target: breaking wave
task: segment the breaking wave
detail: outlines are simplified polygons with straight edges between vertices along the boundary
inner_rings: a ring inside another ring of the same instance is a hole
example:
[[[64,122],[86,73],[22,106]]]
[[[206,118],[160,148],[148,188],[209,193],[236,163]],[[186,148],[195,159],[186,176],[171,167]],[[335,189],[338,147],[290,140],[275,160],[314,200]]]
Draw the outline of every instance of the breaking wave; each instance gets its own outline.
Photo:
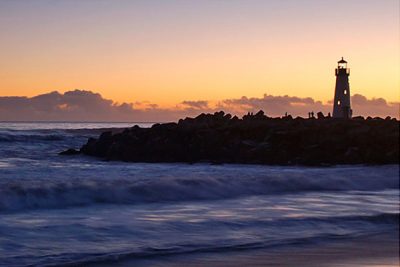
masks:
[[[42,130],[32,130],[28,131],[24,130],[0,130],[0,142],[23,142],[46,141],[60,141],[65,140],[69,138],[76,137],[82,137],[95,136],[105,130],[110,130],[108,129],[66,129],[48,130],[44,129]]]
[[[20,135],[6,134],[1,134],[0,137],[0,142],[19,142],[40,141],[59,141],[65,139],[65,135],[59,134],[42,135],[38,134],[27,134],[23,135],[19,134]]]
[[[378,178],[374,175],[368,174],[368,169],[359,176],[343,175],[330,169],[325,176],[318,173],[288,173],[284,175],[258,173],[246,175],[245,169],[241,171],[240,177],[235,176],[235,172],[224,172],[222,167],[217,174],[191,174],[192,177],[182,177],[182,173],[168,173],[168,175],[162,176],[115,178],[111,179],[95,177],[80,179],[70,179],[6,180],[0,181],[0,211],[10,211],[30,209],[65,208],[76,206],[87,206],[97,204],[131,204],[165,202],[225,199],[246,196],[309,192],[334,191],[344,191],[349,190],[358,191],[398,189],[400,182],[391,175],[383,175]]]

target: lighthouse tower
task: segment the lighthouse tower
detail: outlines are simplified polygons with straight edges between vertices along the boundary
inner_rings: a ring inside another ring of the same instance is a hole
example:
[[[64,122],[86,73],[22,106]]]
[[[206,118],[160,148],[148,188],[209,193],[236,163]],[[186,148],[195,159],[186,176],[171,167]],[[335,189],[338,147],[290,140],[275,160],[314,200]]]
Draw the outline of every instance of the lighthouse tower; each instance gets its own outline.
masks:
[[[336,81],[334,100],[333,114],[333,118],[340,118],[347,119],[351,118],[352,114],[351,106],[350,101],[350,93],[349,80],[348,78],[350,74],[350,69],[347,68],[347,62],[342,58],[338,63],[338,67],[335,69]]]

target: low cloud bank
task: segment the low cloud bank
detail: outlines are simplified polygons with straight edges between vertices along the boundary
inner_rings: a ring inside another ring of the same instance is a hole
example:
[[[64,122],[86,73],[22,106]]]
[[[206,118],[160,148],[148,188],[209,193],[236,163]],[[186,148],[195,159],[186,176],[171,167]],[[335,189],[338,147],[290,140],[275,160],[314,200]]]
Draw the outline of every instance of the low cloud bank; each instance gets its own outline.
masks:
[[[62,94],[56,91],[32,97],[0,97],[0,121],[106,121],[151,122],[174,121],[187,116],[195,116],[203,112],[213,112],[221,110],[241,116],[249,112],[265,111],[266,115],[273,117],[280,116],[287,113],[293,116],[307,116],[308,112],[312,111],[316,112],[321,111],[325,114],[332,111],[332,104],[314,100],[310,97],[304,98],[289,96],[274,96],[265,94],[262,98],[243,97],[235,99],[227,99],[212,103],[206,100],[192,101],[184,101],[178,104],[173,108],[162,108],[155,104],[146,102],[124,103],[117,103],[111,100],[105,99],[99,94],[84,90],[74,90]],[[400,102],[389,102],[381,98],[368,99],[360,94],[355,94],[352,98],[352,107],[355,115],[384,117],[389,116],[399,118],[399,112]]]

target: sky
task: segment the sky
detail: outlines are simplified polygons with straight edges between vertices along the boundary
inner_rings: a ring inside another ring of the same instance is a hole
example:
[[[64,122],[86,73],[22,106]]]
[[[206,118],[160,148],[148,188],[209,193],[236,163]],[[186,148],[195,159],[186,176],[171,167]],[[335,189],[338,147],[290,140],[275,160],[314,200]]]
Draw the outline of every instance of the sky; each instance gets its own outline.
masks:
[[[77,88],[99,94],[103,98],[112,101],[112,105],[133,104],[135,108],[182,109],[182,103],[204,101],[214,108],[228,99],[262,99],[266,96],[308,98],[327,104],[333,97],[335,81],[334,70],[338,61],[342,56],[349,62],[351,95],[360,95],[369,100],[382,99],[387,103],[399,102],[400,74],[400,5],[398,0],[283,0],[276,1],[258,0],[142,0],[93,0],[89,1],[63,0],[0,0],[0,97],[15,96],[30,98],[56,91],[62,95]]]

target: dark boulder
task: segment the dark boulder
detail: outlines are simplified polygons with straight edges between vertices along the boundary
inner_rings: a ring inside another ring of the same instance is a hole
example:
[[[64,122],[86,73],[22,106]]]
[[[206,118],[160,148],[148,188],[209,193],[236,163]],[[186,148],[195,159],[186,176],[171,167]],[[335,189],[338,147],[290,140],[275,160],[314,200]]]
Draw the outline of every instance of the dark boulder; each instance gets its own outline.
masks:
[[[60,152],[59,155],[76,155],[82,153],[78,150],[72,149],[67,149],[67,150]]]

